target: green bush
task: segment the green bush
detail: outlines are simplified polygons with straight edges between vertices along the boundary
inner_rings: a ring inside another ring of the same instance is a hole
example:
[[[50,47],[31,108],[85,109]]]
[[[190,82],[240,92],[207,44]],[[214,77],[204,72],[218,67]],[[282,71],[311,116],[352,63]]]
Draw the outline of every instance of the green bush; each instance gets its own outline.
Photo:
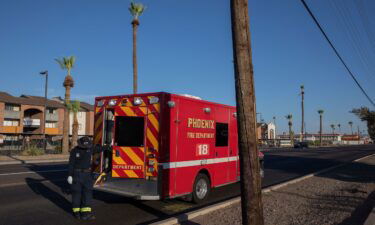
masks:
[[[26,149],[25,153],[27,153],[24,155],[33,156],[37,156],[42,155],[44,154],[44,150],[40,148],[39,148],[36,146],[31,146],[27,149]]]

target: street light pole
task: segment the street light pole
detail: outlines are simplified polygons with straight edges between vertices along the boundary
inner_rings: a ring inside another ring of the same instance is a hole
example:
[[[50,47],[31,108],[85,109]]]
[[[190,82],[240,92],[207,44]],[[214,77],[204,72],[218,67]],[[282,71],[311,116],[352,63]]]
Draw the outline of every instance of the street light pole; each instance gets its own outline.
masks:
[[[46,79],[45,80],[45,93],[44,110],[44,117],[43,115],[44,119],[43,131],[44,147],[44,152],[46,152],[46,145],[47,147],[46,140],[46,119],[47,109],[46,111],[47,107],[47,98],[48,82],[48,72],[47,70],[45,71],[40,72],[41,75],[45,75]]]

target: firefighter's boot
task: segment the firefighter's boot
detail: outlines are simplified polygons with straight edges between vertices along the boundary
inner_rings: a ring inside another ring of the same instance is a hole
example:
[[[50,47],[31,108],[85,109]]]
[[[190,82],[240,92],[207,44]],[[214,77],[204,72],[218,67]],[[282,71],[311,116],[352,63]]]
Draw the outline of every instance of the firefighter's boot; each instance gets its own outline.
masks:
[[[81,219],[81,215],[80,212],[73,212],[74,217],[77,219]]]
[[[94,214],[91,212],[82,212],[81,215],[81,219],[84,220],[94,220],[95,218]]]

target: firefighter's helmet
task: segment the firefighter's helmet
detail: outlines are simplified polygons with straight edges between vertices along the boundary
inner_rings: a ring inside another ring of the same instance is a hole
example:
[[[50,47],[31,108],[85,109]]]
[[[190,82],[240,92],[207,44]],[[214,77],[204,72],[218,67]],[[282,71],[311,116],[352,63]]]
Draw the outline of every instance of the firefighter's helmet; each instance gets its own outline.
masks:
[[[92,143],[89,137],[85,136],[83,137],[81,137],[78,141],[78,145],[81,149],[82,148],[86,149],[92,147]]]

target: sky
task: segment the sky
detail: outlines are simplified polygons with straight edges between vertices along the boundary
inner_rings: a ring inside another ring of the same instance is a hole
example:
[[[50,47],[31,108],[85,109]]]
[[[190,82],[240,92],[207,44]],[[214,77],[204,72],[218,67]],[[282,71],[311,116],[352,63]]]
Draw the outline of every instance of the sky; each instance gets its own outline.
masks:
[[[66,74],[53,59],[65,56],[76,55],[76,64],[71,73],[76,83],[72,91],[72,98],[93,103],[95,96],[126,94],[132,93],[132,39],[131,16],[128,10],[130,0],[16,0],[0,0],[0,59],[1,73],[0,90],[16,96],[23,94],[44,96],[44,78],[38,73],[43,70],[49,70],[48,97],[64,96],[63,80]],[[258,118],[270,123],[275,115],[278,133],[287,132],[286,114],[292,114],[294,130],[298,132],[301,126],[300,85],[305,85],[305,120],[307,133],[317,133],[319,129],[318,109],[324,109],[324,132],[332,132],[329,124],[341,124],[341,132],[350,133],[349,121],[353,121],[355,130],[366,131],[366,125],[349,112],[353,108],[363,106],[371,107],[368,101],[356,86],[308,14],[299,0],[249,0],[250,27],[255,83]],[[203,99],[235,106],[234,74],[229,0],[217,0],[193,1],[189,0],[139,0],[148,7],[141,17],[138,32],[138,92],[156,92],[161,91],[199,96]],[[375,0],[305,0],[352,71],[371,98],[375,100],[375,16]]]

